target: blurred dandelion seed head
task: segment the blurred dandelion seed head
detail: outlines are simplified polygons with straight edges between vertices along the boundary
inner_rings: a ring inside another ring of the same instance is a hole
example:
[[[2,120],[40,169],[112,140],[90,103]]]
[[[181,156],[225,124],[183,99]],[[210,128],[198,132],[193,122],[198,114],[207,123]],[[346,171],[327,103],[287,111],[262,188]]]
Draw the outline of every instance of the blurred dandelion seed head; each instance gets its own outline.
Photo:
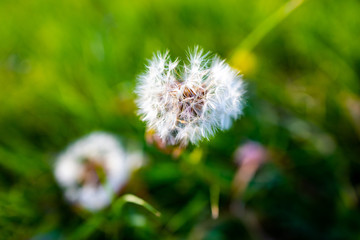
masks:
[[[77,141],[71,145],[57,157],[54,171],[55,177],[59,184],[64,190],[66,199],[71,202],[79,205],[91,211],[99,210],[109,205],[112,199],[113,195],[117,193],[127,182],[133,169],[139,167],[139,164],[142,160],[142,154],[138,153],[127,153],[124,149],[119,141],[113,136],[109,134],[101,132],[95,132]]]
[[[230,128],[233,120],[238,118],[242,112],[243,104],[244,84],[241,75],[217,56],[209,57],[209,53],[204,54],[202,49],[195,47],[195,50],[189,52],[188,63],[180,66],[180,60],[171,61],[168,51],[164,54],[158,53],[150,60],[145,73],[140,75],[138,85],[136,91],[138,95],[137,103],[142,120],[146,122],[149,129],[153,129],[167,145],[177,145],[186,146],[189,142],[196,144],[201,140],[205,138],[207,139],[211,136],[218,130],[224,130]]]

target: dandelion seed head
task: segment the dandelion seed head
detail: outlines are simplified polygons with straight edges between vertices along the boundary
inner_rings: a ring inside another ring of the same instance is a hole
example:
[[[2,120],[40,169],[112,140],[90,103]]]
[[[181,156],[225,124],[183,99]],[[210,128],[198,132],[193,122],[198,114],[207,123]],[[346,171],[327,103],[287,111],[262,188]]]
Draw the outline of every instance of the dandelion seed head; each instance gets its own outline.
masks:
[[[146,122],[149,129],[154,129],[161,139],[169,145],[174,145],[178,144],[185,146],[190,142],[196,144],[203,139],[207,139],[211,136],[218,130],[224,130],[229,128],[232,124],[233,120],[238,118],[242,114],[244,87],[242,76],[217,56],[209,57],[209,53],[204,53],[202,49],[196,47],[193,51],[189,52],[188,59],[188,63],[181,65],[179,60],[171,61],[168,51],[164,54],[158,53],[148,63],[146,72],[140,76],[136,92],[138,96],[137,103],[142,120]]]
[[[79,205],[91,211],[99,210],[109,205],[114,194],[124,187],[128,180],[133,169],[139,167],[142,159],[142,154],[138,152],[130,153],[126,152],[117,138],[107,133],[101,132],[95,132],[77,141],[70,146],[56,158],[54,173],[56,179],[59,184],[64,190],[66,199],[71,202]]]

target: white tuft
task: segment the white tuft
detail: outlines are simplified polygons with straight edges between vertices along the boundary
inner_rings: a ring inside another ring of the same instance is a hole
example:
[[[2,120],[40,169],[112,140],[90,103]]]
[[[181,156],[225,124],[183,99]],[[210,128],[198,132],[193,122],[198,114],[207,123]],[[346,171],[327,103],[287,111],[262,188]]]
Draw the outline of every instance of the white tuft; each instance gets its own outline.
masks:
[[[244,86],[243,80],[241,75],[222,60],[217,57],[209,58],[207,53],[203,55],[203,51],[197,47],[193,51],[189,53],[188,63],[180,67],[179,60],[171,61],[168,52],[164,54],[158,53],[150,60],[145,73],[139,76],[138,85],[136,91],[138,96],[137,103],[142,120],[146,122],[149,129],[154,129],[161,139],[169,145],[174,145],[178,144],[185,146],[190,142],[196,144],[201,140],[214,135],[217,130],[224,130],[231,127],[233,120],[237,119],[242,113],[243,104]]]
[[[57,157],[54,171],[55,177],[59,184],[64,190],[66,199],[71,202],[79,205],[91,211],[99,210],[105,207],[111,203],[113,197],[120,189],[124,187],[128,180],[135,165],[139,167],[141,158],[139,153],[128,154],[123,148],[119,141],[113,136],[109,134],[101,132],[95,132],[77,141],[71,145]],[[89,166],[96,166],[103,171],[104,178],[103,182],[99,182],[100,178],[98,171],[95,167],[89,169]],[[136,163],[132,162],[134,159],[134,154],[137,156]]]

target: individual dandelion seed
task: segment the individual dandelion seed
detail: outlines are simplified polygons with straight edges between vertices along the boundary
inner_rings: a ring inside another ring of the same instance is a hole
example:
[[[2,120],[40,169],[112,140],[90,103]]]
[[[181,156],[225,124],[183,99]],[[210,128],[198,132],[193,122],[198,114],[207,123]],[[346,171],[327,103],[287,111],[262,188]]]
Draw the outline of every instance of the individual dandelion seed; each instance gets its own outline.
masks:
[[[242,113],[244,103],[243,96],[245,91],[243,79],[239,72],[233,69],[223,60],[216,56],[210,57],[208,52],[204,54],[202,49],[195,47],[194,51],[189,51],[188,62],[182,65],[178,59],[171,61],[168,51],[164,54],[158,53],[150,60],[145,73],[139,76],[136,91],[138,96],[137,101],[138,111],[142,120],[146,122],[149,130],[154,131],[162,140],[167,145],[179,145],[183,147],[187,146],[189,142],[196,144],[203,139],[208,139],[215,134],[216,130],[225,130],[231,127],[233,120],[237,119]]]
[[[131,153],[126,152],[121,144],[115,136],[102,132],[95,132],[77,141],[70,146],[56,158],[54,173],[56,179],[59,184],[64,190],[66,199],[71,202],[84,208],[91,211],[97,211],[109,205],[114,195],[122,189],[128,181],[132,171],[137,168],[142,164],[143,159],[142,155],[139,151]]]

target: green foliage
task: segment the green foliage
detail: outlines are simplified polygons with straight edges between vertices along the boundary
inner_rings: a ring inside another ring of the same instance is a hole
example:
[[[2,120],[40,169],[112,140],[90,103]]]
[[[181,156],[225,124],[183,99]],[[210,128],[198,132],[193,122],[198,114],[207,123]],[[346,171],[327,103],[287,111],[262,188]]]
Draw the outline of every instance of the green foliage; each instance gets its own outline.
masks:
[[[360,2],[355,0],[292,0],[290,6],[286,0],[239,1],[235,0],[115,1],[85,0],[72,1],[20,0],[1,0],[0,5],[0,239],[261,239],[269,236],[274,239],[360,239],[360,80],[360,17]],[[144,70],[146,61],[155,51],[169,49],[173,56],[184,57],[184,50],[196,44],[229,60],[232,65],[242,69],[248,90],[244,115],[229,131],[219,133],[211,140],[189,148],[176,160],[144,142],[145,127],[136,114],[134,89],[137,75]],[[139,143],[148,156],[148,164],[133,176],[123,195],[114,200],[111,206],[97,213],[86,212],[65,202],[61,190],[54,181],[52,169],[55,156],[74,140],[95,130],[104,130]],[[239,145],[249,139],[259,142],[271,152],[269,161],[260,168],[242,196],[237,198],[232,195],[232,183],[237,167],[233,161],[234,152]],[[211,209],[219,206],[219,218],[213,220]]]

